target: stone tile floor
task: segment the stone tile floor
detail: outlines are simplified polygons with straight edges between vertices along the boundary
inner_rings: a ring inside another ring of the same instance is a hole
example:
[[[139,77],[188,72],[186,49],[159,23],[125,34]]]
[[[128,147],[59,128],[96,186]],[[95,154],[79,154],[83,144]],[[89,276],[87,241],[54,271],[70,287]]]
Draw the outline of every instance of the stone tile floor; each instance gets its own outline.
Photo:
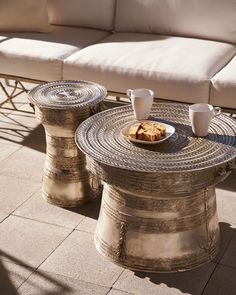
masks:
[[[10,103],[4,103],[0,109],[0,254],[0,295],[17,294],[44,295],[65,294],[100,295],[100,294],[119,295],[137,294],[142,295],[174,295],[178,294],[207,295],[232,295],[236,293],[236,171],[233,172],[229,178],[217,187],[217,199],[221,233],[222,239],[220,253],[214,261],[194,270],[182,273],[170,274],[159,274],[136,272],[121,268],[97,254],[93,242],[93,235],[99,211],[100,201],[95,202],[74,210],[67,210],[46,203],[41,196],[41,183],[42,171],[45,155],[44,129],[39,125],[31,111],[25,93],[14,99],[18,111],[13,110]],[[4,98],[3,93],[0,91],[0,105]],[[8,86],[9,91],[13,88]],[[27,86],[32,88],[32,84]]]

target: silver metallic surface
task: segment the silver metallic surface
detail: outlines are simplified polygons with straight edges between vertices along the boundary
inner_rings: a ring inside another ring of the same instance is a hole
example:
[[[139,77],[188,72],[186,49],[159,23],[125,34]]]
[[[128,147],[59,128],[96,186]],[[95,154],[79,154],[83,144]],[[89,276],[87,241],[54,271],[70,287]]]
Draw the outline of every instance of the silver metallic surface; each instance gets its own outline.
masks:
[[[81,109],[86,107],[90,107],[95,105],[102,101],[105,97],[107,93],[106,89],[102,86],[98,84],[88,81],[84,81],[65,80],[59,81],[46,83],[38,86],[31,90],[29,94],[29,98],[31,102],[39,107],[47,108],[52,109],[66,109],[66,110],[75,108],[76,109]]]
[[[106,95],[106,90],[101,86],[90,82],[80,81],[59,81],[44,84],[36,87],[29,94],[29,99],[35,106],[36,117],[44,126],[46,135],[47,151],[44,169],[42,190],[44,198],[49,202],[62,207],[73,207],[97,197],[101,191],[101,184],[99,179],[88,172],[86,168],[86,159],[84,154],[77,148],[74,138],[74,134],[77,127],[86,119],[90,117],[90,115],[99,111],[99,104]]]
[[[95,237],[96,247],[100,253],[110,258],[115,262],[129,268],[145,271],[170,272],[182,271],[194,268],[213,259],[217,253],[219,242],[219,231],[216,207],[215,185],[225,179],[235,167],[236,161],[236,121],[223,114],[213,120],[210,129],[209,135],[205,138],[193,137],[188,117],[188,106],[181,104],[154,104],[151,113],[152,119],[172,125],[176,128],[175,134],[165,142],[152,146],[134,144],[122,137],[121,131],[124,126],[134,120],[132,110],[130,106],[113,109],[98,114],[87,120],[77,129],[76,134],[77,145],[87,156],[87,162],[88,170],[102,179],[104,183],[103,199]]]

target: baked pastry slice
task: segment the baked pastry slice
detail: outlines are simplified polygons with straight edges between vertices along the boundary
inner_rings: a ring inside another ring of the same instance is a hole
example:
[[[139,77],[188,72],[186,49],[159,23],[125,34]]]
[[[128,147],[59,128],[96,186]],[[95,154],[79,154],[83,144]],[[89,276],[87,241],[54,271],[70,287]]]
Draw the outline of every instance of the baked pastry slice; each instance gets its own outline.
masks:
[[[165,136],[166,132],[166,128],[164,126],[160,125],[156,128],[160,131],[161,135],[161,136]]]
[[[162,136],[165,136],[166,132],[166,128],[162,125],[158,123],[154,122],[148,122],[144,121],[146,122],[137,122],[130,126],[128,134],[129,137],[135,139],[149,141],[156,141],[160,140]]]
[[[144,139],[143,136],[145,130],[142,128],[140,128],[137,133],[137,139],[142,140]]]
[[[131,127],[130,125],[129,131],[128,133],[130,138],[132,138],[137,139],[137,135],[139,128],[140,130],[141,124],[142,123],[137,123],[133,124]]]
[[[147,129],[149,130],[145,130],[143,134],[143,140],[150,141],[156,141],[156,130],[152,129]]]

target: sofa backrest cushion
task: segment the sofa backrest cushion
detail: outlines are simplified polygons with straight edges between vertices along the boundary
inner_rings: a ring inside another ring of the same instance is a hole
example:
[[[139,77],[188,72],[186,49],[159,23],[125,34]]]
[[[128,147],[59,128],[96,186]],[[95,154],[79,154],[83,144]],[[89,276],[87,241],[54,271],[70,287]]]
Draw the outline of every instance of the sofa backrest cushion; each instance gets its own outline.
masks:
[[[46,0],[0,0],[0,32],[46,32],[50,31],[50,26],[48,21],[47,4]]]
[[[115,6],[115,0],[48,0],[48,6],[49,22],[56,25],[75,26],[107,30],[107,31],[112,30],[113,26]]]
[[[236,43],[236,0],[117,0],[115,23],[115,30],[117,31],[151,33],[155,33],[167,35],[172,35],[193,37],[217,40]]]

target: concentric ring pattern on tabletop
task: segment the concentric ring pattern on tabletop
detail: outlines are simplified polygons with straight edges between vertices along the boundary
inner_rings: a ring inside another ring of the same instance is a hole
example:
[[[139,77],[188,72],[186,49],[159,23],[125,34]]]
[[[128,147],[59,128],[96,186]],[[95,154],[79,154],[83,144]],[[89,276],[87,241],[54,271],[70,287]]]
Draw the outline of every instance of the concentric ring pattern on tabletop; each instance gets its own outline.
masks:
[[[66,109],[81,108],[94,105],[100,102],[106,97],[107,93],[106,89],[102,86],[98,84],[89,81],[71,80],[66,80],[62,81],[58,81],[46,83],[38,86],[31,90],[28,95],[30,102],[40,107],[54,109]]]
[[[152,109],[150,119],[169,124],[175,127],[176,131],[169,139],[157,145],[149,145],[135,144],[124,138],[121,133],[122,128],[127,124],[134,121],[133,112],[131,106],[127,106],[115,108],[97,114],[82,123],[76,132],[76,139],[78,147],[86,154],[94,160],[110,166],[130,170],[148,172],[166,171],[167,172],[200,170],[222,164],[235,159],[236,155],[236,121],[223,113],[212,120],[208,136],[205,138],[199,138],[193,136],[188,113],[188,105],[182,104],[176,104],[154,103]]]

